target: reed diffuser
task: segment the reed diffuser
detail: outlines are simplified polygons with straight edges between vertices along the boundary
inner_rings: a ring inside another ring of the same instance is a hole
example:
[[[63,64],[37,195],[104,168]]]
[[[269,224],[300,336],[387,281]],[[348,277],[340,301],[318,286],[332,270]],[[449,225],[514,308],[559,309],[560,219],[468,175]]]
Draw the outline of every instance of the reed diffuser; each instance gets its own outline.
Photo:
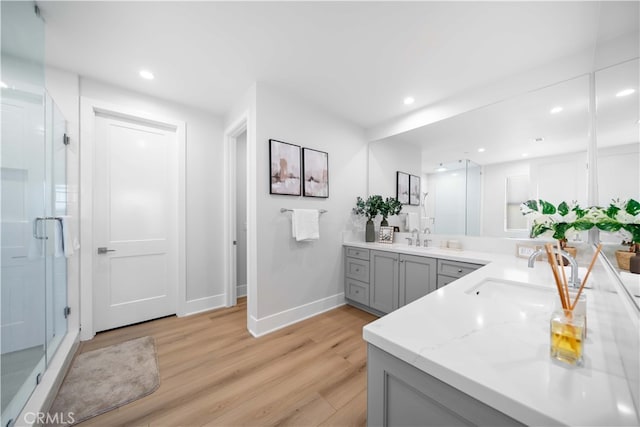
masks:
[[[552,244],[546,244],[545,248],[559,296],[562,309],[555,311],[552,315],[550,323],[550,354],[553,358],[572,365],[582,366],[583,360],[583,347],[586,331],[585,315],[576,313],[576,306],[589,277],[598,255],[602,248],[602,244],[598,245],[581,285],[572,301],[564,268],[558,268],[558,264],[563,265],[560,261],[560,247],[555,258]]]

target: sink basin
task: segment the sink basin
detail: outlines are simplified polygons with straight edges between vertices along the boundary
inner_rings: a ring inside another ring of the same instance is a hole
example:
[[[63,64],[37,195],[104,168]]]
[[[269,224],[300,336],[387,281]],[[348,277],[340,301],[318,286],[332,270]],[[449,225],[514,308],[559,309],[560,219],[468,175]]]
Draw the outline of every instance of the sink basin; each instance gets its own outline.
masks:
[[[489,278],[484,280],[466,291],[467,294],[481,298],[495,299],[504,301],[510,303],[514,303],[521,307],[538,311],[552,311],[556,304],[557,292],[552,288],[547,288],[526,283],[509,281]]]

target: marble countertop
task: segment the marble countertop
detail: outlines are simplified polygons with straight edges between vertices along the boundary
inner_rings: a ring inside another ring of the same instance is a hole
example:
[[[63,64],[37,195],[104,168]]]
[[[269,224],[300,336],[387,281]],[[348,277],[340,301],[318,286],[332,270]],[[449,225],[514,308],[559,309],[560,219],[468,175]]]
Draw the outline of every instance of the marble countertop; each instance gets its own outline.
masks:
[[[512,255],[430,248],[419,248],[398,244],[351,242],[344,245],[443,258],[486,265],[468,275],[365,326],[363,336],[366,341],[500,411],[528,425],[571,425],[588,426],[640,425],[640,420],[623,370],[615,341],[604,324],[606,316],[599,316],[598,300],[587,289],[587,332],[584,367],[574,367],[552,360],[549,355],[549,320],[557,295],[549,266],[544,262],[537,262],[534,268],[527,268],[527,260]],[[548,291],[552,302],[545,306],[530,305],[526,299],[509,296],[480,297],[475,291],[477,285],[488,280],[502,282],[521,283],[543,293]]]

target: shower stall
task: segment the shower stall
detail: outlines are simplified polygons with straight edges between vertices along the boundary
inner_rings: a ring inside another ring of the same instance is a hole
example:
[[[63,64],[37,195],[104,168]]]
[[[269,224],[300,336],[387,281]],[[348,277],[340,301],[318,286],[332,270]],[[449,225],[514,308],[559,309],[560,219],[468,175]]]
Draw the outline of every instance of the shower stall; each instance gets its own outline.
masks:
[[[0,230],[1,234],[0,321],[1,393],[1,426],[12,425],[36,387],[67,331],[67,264],[63,244],[63,224],[67,204],[65,119],[45,89],[44,68],[44,25],[33,2],[2,2],[1,7],[2,54],[0,67],[1,105],[1,148],[0,152],[1,180]]]

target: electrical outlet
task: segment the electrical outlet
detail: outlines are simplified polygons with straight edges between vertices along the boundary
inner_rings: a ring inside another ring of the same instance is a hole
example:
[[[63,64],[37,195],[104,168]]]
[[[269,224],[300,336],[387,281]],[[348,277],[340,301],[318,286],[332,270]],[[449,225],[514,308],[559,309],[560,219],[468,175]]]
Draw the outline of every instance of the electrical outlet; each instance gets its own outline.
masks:
[[[520,258],[526,258],[528,259],[530,255],[540,248],[540,246],[539,245],[517,244],[516,247],[516,256]]]

